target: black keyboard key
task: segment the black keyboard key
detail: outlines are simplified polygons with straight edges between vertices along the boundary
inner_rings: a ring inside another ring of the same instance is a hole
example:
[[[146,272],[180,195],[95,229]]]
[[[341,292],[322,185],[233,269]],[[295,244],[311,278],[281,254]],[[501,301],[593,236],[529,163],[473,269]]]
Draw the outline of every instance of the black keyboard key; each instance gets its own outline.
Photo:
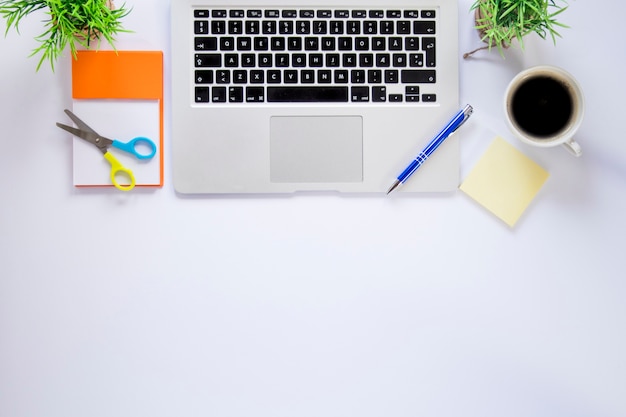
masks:
[[[195,10],[194,13],[194,17],[199,18],[207,18],[211,15],[210,14],[208,10]]]
[[[348,21],[347,24],[347,34],[354,35],[359,35],[361,32],[361,22],[357,20],[353,20],[355,21]]]
[[[374,86],[376,87],[372,87],[372,101],[375,102],[386,102],[387,100],[387,92],[386,87],[382,86]]]
[[[436,82],[436,70],[401,70],[401,82],[404,83],[411,84],[432,83]]]
[[[213,10],[211,14],[213,18],[226,18],[227,16],[227,11],[225,10]]]
[[[294,70],[285,70],[284,73],[284,80],[285,84],[294,84],[298,83],[298,71]]]
[[[236,20],[232,20],[228,22],[228,32],[229,34],[238,35],[243,33],[243,21]]]
[[[376,69],[374,70],[368,70],[368,83],[373,84],[378,84],[382,83],[382,70]]]
[[[256,55],[254,54],[242,54],[241,57],[241,66],[244,67],[248,68],[255,67],[256,65]]]
[[[315,72],[312,70],[301,70],[300,76],[301,78],[301,83],[306,84],[311,84],[315,82]]]
[[[229,102],[234,103],[239,103],[243,102],[243,87],[230,87],[229,90]]]
[[[275,57],[275,66],[280,68],[284,68],[289,67],[290,63],[290,55],[288,54],[276,54]]]
[[[383,34],[394,34],[394,22],[392,21],[381,21],[379,26],[380,28],[380,33]]]
[[[331,70],[318,70],[317,74],[318,82],[319,83],[323,84],[327,84],[332,82],[332,74]]]
[[[420,87],[418,86],[406,86],[405,89],[405,94],[408,95],[419,95],[420,93]]]
[[[354,84],[364,84],[366,81],[366,74],[365,70],[352,70],[351,73],[351,82]]]
[[[293,54],[292,57],[292,67],[297,68],[301,68],[306,67],[307,63],[307,58],[306,54]]]
[[[277,32],[277,22],[273,20],[269,20],[267,21],[263,21],[262,24],[262,33],[265,34],[276,34]]]
[[[195,90],[195,102],[198,103],[202,103],[209,102],[210,100],[210,91],[209,87],[196,87]]]
[[[265,89],[262,87],[247,87],[246,90],[246,102],[264,102],[265,100]]]
[[[336,48],[336,41],[334,37],[323,37],[321,40],[321,47],[323,51],[334,51]]]
[[[196,70],[195,73],[195,80],[196,84],[209,84],[213,83],[213,71],[211,70]]]
[[[298,15],[296,10],[283,10],[282,15],[283,18],[296,18],[297,16]]]
[[[314,21],[313,24],[312,28],[313,34],[319,35],[323,35],[327,34],[328,28],[328,22],[326,21]]]
[[[420,38],[418,37],[409,37],[405,38],[405,49],[408,51],[418,51],[420,48]]]
[[[330,34],[343,34],[344,32],[344,22],[342,21],[331,21],[330,24]]]
[[[217,51],[217,38],[209,37],[197,37],[194,39],[195,49],[197,51]]]
[[[435,35],[436,31],[435,21],[414,21],[413,24],[413,33],[419,35]]]
[[[385,83],[392,84],[398,83],[399,79],[399,74],[398,70],[385,70]]]
[[[234,51],[235,47],[235,41],[234,37],[221,37],[220,40],[220,50],[225,51]]]
[[[252,49],[252,39],[249,37],[238,37],[237,40],[237,50],[240,51],[251,51]]]
[[[422,100],[425,102],[436,102],[436,94],[423,94],[422,96]]]
[[[369,87],[352,87],[351,90],[351,101],[354,102],[368,102],[369,100]]]
[[[302,38],[300,37],[289,37],[287,40],[287,49],[290,51],[301,51],[303,47],[302,44]]]
[[[397,26],[396,31],[399,34],[410,34],[411,32],[411,26],[410,22],[405,20],[402,20],[397,22]]]
[[[338,39],[338,50],[343,51],[350,51],[353,49],[352,42],[352,38],[350,37],[341,37],[339,38]]]
[[[393,66],[396,67],[406,67],[407,65],[407,58],[406,54],[400,53],[395,53],[392,58],[393,60]]]
[[[335,70],[334,73],[334,79],[335,83],[340,84],[344,84],[348,82],[348,71],[346,70]]]
[[[398,37],[390,37],[388,40],[388,49],[394,51],[401,51],[403,48],[403,42],[402,38]]]
[[[431,19],[435,18],[436,15],[435,10],[423,10],[421,13],[421,17],[425,19]]]
[[[281,37],[272,37],[270,41],[271,45],[271,50],[274,51],[282,51],[286,49],[285,38]]]
[[[310,34],[311,32],[311,21],[306,21],[302,20],[304,21],[297,21],[296,24],[295,30],[297,34]]]
[[[255,35],[260,34],[260,28],[261,22],[256,20],[247,20],[245,23],[245,33]]]
[[[425,52],[425,59],[427,67],[436,67],[436,42],[434,37],[423,37],[422,40],[422,48]]]
[[[268,70],[267,75],[267,82],[270,84],[280,84],[282,81],[282,74],[281,70]]]
[[[378,22],[376,21],[365,21],[363,24],[363,33],[367,35],[376,35],[378,32]]]
[[[215,80],[217,84],[229,84],[231,81],[231,74],[230,70],[216,70],[215,75]]]
[[[271,54],[259,54],[258,59],[259,67],[267,68],[273,66],[273,55]]]
[[[235,70],[233,73],[233,82],[236,84],[247,84],[248,82],[248,72],[245,70]]]
[[[245,17],[245,13],[244,10],[241,10],[237,9],[235,10],[231,10],[229,14],[231,18],[241,18]]]
[[[218,20],[215,20],[211,21],[211,33],[217,35],[226,33],[226,22],[224,21]]]
[[[308,10],[300,10],[300,14],[299,12],[300,18],[314,18],[315,16],[315,12],[316,11],[307,9]]]
[[[265,81],[265,72],[262,70],[251,70],[250,73],[250,82],[253,84],[263,84]]]
[[[194,24],[194,32],[196,35],[209,34],[209,25],[208,21],[201,20],[199,21],[195,21]]]
[[[386,39],[383,37],[373,37],[371,40],[372,50],[377,51],[384,51],[386,48]]]
[[[312,87],[267,87],[267,101],[270,102],[348,102],[348,87]]]
[[[279,25],[279,33],[282,34],[293,34],[294,32],[294,22],[285,20],[286,21],[280,21],[278,27]]]
[[[226,94],[227,92],[226,87],[213,87],[211,93],[211,99],[213,102],[220,103],[225,103],[226,101]]]
[[[257,51],[267,51],[269,48],[269,41],[267,37],[255,37],[254,40],[254,50]]]
[[[414,67],[423,67],[424,65],[424,54],[420,53],[416,53],[418,54],[410,54],[409,57],[409,66]]]
[[[222,63],[221,54],[195,54],[195,67],[221,67]]]
[[[319,49],[319,38],[315,37],[308,37],[304,39],[304,44],[306,52],[307,51],[318,51]]]
[[[342,62],[344,67],[356,67],[357,65],[357,54],[347,53],[342,55]]]

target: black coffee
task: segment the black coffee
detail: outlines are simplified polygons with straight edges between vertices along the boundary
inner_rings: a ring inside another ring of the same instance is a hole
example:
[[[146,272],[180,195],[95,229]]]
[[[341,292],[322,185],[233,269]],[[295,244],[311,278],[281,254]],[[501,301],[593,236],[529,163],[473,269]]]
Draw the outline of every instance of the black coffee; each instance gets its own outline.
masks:
[[[569,122],[573,114],[573,100],[567,86],[560,81],[547,76],[540,76],[531,78],[520,84],[512,98],[512,115],[519,128],[532,136],[541,137],[549,137],[561,131]]]

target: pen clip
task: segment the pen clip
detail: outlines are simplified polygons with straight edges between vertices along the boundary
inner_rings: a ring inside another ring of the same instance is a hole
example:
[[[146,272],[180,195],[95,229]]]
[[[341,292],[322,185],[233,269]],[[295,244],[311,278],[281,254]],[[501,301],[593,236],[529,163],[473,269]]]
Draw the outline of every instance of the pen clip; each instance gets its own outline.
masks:
[[[470,104],[466,105],[462,111],[463,117],[463,118],[455,127],[451,134],[455,132],[467,121],[472,114],[473,112],[473,108]]]

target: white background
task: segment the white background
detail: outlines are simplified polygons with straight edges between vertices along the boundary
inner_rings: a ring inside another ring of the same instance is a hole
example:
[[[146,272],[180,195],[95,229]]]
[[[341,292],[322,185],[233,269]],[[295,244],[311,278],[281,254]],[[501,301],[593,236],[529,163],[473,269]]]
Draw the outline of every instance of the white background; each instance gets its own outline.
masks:
[[[495,50],[461,62],[461,101],[477,109],[461,142],[463,178],[498,133],[551,172],[549,180],[515,228],[510,229],[462,193],[405,197],[347,197],[319,194],[290,197],[182,197],[172,190],[168,117],[165,128],[165,187],[155,190],[85,190],[72,187],[72,140],[54,124],[66,119],[62,110],[71,104],[68,55],[51,72],[47,66],[35,74],[36,59],[28,58],[44,15],[33,16],[0,41],[0,253],[0,417],[150,416],[277,417],[335,416],[622,417],[626,414],[626,244],[626,147],[623,136],[626,56],[620,42],[626,3],[573,0],[561,20],[570,25],[556,45],[529,37],[525,55],[511,49],[503,60]],[[585,154],[578,160],[562,149],[534,150],[513,140],[504,124],[501,106],[505,86],[518,71],[535,64],[557,64],[579,79],[586,95],[587,113],[578,137]],[[134,11],[124,21],[134,33],[120,37],[118,48],[164,49],[167,81],[169,76],[169,0],[128,0]],[[470,0],[460,2],[460,54],[480,45],[469,12]],[[170,86],[166,80],[166,115]]]

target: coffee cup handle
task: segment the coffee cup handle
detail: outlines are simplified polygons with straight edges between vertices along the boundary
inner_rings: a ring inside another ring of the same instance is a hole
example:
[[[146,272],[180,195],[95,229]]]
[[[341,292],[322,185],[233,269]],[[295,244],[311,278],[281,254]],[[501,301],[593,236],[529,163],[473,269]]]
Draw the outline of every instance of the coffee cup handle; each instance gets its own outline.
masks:
[[[582,150],[580,145],[573,139],[571,139],[563,143],[563,146],[573,155],[579,158],[582,154]]]

